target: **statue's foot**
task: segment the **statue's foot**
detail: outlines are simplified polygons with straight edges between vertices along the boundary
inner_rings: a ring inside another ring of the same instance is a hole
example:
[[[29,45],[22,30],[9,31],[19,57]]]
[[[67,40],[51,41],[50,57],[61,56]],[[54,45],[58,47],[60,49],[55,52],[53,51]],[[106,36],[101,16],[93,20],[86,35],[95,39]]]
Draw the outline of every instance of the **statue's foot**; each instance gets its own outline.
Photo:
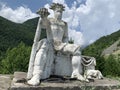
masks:
[[[41,81],[36,80],[34,81],[35,80],[30,80],[27,82],[29,85],[38,86],[40,82]]]
[[[31,75],[27,75],[27,80],[30,80],[32,77],[32,75],[30,76]]]
[[[28,83],[30,85],[36,86],[40,84],[40,76],[41,75],[37,74],[33,76],[31,80],[28,80],[27,84]]]

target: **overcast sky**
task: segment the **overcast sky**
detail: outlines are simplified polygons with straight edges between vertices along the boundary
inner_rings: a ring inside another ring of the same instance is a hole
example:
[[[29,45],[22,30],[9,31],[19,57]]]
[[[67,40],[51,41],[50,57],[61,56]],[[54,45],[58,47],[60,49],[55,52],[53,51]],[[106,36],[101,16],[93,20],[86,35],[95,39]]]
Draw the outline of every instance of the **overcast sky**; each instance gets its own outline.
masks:
[[[67,22],[68,22],[69,30],[69,37],[73,38],[73,39],[77,44],[84,45],[89,44],[93,42],[99,38],[106,35],[110,34],[120,29],[120,0],[0,0],[0,16],[2,16],[8,19],[18,23],[21,23],[31,18],[33,18],[39,16],[35,13],[39,8],[44,7],[49,8],[49,5],[53,2],[63,3],[66,8],[65,12],[63,14],[63,20]],[[52,14],[48,17],[53,17],[53,13],[50,9],[49,12]]]

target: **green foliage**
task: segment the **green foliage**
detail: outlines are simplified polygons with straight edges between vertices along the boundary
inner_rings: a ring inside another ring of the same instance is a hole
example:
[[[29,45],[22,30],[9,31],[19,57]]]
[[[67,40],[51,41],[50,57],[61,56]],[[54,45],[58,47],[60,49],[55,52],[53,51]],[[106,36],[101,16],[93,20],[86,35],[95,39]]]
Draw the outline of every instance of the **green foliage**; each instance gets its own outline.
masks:
[[[12,48],[18,45],[21,41],[28,45],[32,45],[35,31],[36,30],[37,22],[38,18],[35,18],[36,22],[28,21],[34,23],[29,25],[29,23],[27,22],[21,23],[23,24],[15,23],[10,21],[5,19],[5,18],[0,17],[0,51],[5,52],[8,48]]]
[[[25,43],[27,45],[32,46],[33,41],[35,32],[36,30],[37,25],[39,17],[38,19],[38,17],[33,19],[31,19],[25,22],[20,24],[21,23],[15,23],[8,20],[2,17],[0,17],[0,62],[3,56],[4,57],[3,55],[5,54],[7,49],[9,48],[13,48],[17,46],[21,41]],[[45,31],[43,30],[42,29],[41,39],[46,37]]]
[[[104,67],[105,67],[103,72],[105,76],[106,75],[107,76],[108,75],[113,76],[117,77],[115,76],[120,76],[120,67],[119,69],[120,63],[120,58],[113,55],[111,55],[105,60],[105,64]]]
[[[105,58],[103,57],[96,57],[97,62],[95,63],[97,64],[96,69],[100,70],[103,74],[105,67]]]
[[[118,32],[113,33],[110,35],[105,36],[99,39],[95,42],[92,44],[88,46],[83,50],[83,54],[93,56],[97,57],[95,56],[100,56],[103,50],[111,45],[115,42],[120,38],[120,30],[116,31]]]
[[[120,47],[120,40],[117,45],[117,47]]]
[[[9,73],[14,73],[14,71],[27,71],[28,67],[29,59],[30,55],[31,47],[27,46],[23,43],[20,43],[18,46],[12,49],[8,49],[5,56],[6,56],[6,57],[2,59],[1,64],[0,73],[8,74]]]

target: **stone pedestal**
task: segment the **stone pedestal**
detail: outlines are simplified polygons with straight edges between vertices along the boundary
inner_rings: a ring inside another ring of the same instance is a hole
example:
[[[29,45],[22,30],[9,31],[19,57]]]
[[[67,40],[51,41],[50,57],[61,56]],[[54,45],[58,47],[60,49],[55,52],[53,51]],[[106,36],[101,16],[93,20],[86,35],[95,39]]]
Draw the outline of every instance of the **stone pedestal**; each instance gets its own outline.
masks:
[[[38,86],[33,86],[27,85],[27,83],[23,81],[23,82],[16,82],[13,80],[11,84],[10,90],[120,90],[117,88],[120,88],[120,83],[119,81],[105,78],[106,79],[100,80],[96,80],[89,82],[91,83],[81,82],[76,80],[72,80],[66,79],[68,80],[62,80],[60,81],[56,79],[55,81],[55,79],[51,81],[50,80],[46,81],[47,80],[40,82],[42,83]],[[18,72],[20,73],[13,74],[16,75],[13,77],[18,77],[19,80],[21,79],[17,76],[19,76],[19,74],[23,76],[21,77],[25,77],[26,76],[25,73],[21,72],[23,73]],[[15,79],[18,81],[17,78]]]

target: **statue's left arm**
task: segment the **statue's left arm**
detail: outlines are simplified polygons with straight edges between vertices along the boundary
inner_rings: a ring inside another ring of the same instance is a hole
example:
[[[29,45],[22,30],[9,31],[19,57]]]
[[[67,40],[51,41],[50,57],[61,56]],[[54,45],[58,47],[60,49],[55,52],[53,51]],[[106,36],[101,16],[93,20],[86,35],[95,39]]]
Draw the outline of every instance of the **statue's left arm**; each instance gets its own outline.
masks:
[[[27,77],[27,79],[30,79],[32,76],[33,71],[34,61],[36,55],[39,39],[40,41],[41,28],[41,23],[40,25],[41,19],[40,17],[39,19],[36,31],[34,39],[34,43],[33,43],[30,57],[28,70]]]
[[[64,32],[63,41],[64,43],[68,43],[69,38],[68,35],[68,26],[66,22],[65,23]]]

